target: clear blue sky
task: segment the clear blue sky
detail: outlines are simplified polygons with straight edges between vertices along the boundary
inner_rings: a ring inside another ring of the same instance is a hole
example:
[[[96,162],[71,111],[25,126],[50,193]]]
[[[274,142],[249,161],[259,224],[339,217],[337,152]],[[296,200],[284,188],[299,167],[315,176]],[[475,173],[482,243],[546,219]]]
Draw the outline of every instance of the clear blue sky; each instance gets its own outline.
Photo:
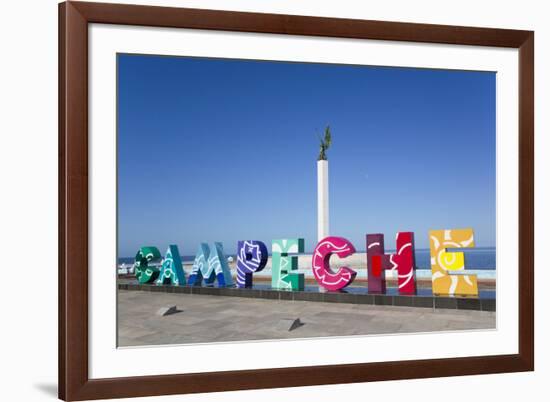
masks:
[[[118,213],[119,257],[133,256],[141,245],[157,245],[163,254],[168,244],[177,244],[183,256],[194,254],[200,242],[222,241],[227,254],[235,252],[238,239],[263,240],[268,246],[273,238],[305,237],[306,251],[311,251],[316,244],[316,161],[319,147],[317,134],[330,123],[334,142],[328,153],[330,168],[330,233],[350,239],[358,250],[365,250],[365,233],[385,233],[387,249],[393,249],[396,231],[415,231],[416,248],[428,248],[428,229],[474,227],[477,246],[495,246],[495,73],[475,72],[193,58],[118,55]]]

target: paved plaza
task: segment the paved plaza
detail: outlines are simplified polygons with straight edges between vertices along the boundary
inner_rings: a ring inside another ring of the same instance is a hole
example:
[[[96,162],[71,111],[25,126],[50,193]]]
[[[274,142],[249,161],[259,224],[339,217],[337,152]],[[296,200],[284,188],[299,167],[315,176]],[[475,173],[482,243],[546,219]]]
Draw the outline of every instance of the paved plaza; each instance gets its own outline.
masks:
[[[366,305],[362,304],[347,304],[301,301],[289,301],[202,295],[118,290],[118,346],[132,346],[276,339],[419,332],[479,329],[491,329],[496,327],[496,316],[495,312]],[[160,308],[177,305],[178,312],[163,317],[156,314]],[[289,319],[300,319],[301,325],[291,331],[284,328]]]

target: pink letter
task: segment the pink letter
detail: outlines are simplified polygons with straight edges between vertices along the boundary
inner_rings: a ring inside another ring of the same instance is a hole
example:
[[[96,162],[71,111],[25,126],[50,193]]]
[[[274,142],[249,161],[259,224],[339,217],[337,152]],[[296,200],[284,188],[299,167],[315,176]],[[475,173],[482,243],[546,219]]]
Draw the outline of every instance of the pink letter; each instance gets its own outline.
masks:
[[[329,291],[337,291],[351,284],[357,273],[347,267],[341,267],[336,273],[331,270],[329,261],[332,254],[336,254],[339,258],[344,258],[351,255],[356,251],[351,242],[344,238],[331,236],[323,239],[318,243],[313,253],[312,262],[313,273],[318,283]]]
[[[367,243],[368,277],[368,293],[386,293],[386,289],[385,270],[390,270],[397,271],[398,285],[399,294],[416,294],[415,275],[414,233],[410,232],[398,232],[396,239],[397,254],[385,255],[384,246],[384,236],[381,234],[370,234],[366,235]]]

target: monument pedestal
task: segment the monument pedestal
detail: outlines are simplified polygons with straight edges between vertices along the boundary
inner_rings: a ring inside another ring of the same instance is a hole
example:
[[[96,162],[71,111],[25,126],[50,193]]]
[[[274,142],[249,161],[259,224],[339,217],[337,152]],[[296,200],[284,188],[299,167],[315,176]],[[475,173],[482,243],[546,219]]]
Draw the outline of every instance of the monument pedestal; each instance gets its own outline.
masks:
[[[317,209],[318,241],[328,236],[329,236],[329,188],[328,165],[328,160],[317,160]],[[319,289],[320,292],[325,292],[324,288],[320,286]]]
[[[317,216],[318,234],[318,241],[328,236],[329,234],[329,188],[328,165],[328,160],[317,160]]]

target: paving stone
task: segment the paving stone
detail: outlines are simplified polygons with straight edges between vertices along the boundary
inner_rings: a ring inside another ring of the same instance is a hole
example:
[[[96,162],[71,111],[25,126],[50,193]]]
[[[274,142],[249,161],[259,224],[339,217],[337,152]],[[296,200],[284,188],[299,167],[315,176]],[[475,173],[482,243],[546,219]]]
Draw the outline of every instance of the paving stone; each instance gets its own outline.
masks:
[[[274,300],[239,297],[230,297],[194,294],[119,290],[118,295],[118,346],[129,346],[198,343],[341,336],[479,329],[495,329],[496,313],[489,311],[452,310],[366,304],[333,303],[289,300]],[[283,331],[267,323],[276,323],[282,319],[299,318],[304,325],[290,331]],[[154,315],[159,308],[174,305],[182,307],[186,313],[161,316]],[[374,302],[372,295],[361,295],[361,297],[371,297]],[[395,302],[401,296],[393,296]],[[296,295],[306,292],[292,292]],[[344,298],[350,294],[342,293]]]

